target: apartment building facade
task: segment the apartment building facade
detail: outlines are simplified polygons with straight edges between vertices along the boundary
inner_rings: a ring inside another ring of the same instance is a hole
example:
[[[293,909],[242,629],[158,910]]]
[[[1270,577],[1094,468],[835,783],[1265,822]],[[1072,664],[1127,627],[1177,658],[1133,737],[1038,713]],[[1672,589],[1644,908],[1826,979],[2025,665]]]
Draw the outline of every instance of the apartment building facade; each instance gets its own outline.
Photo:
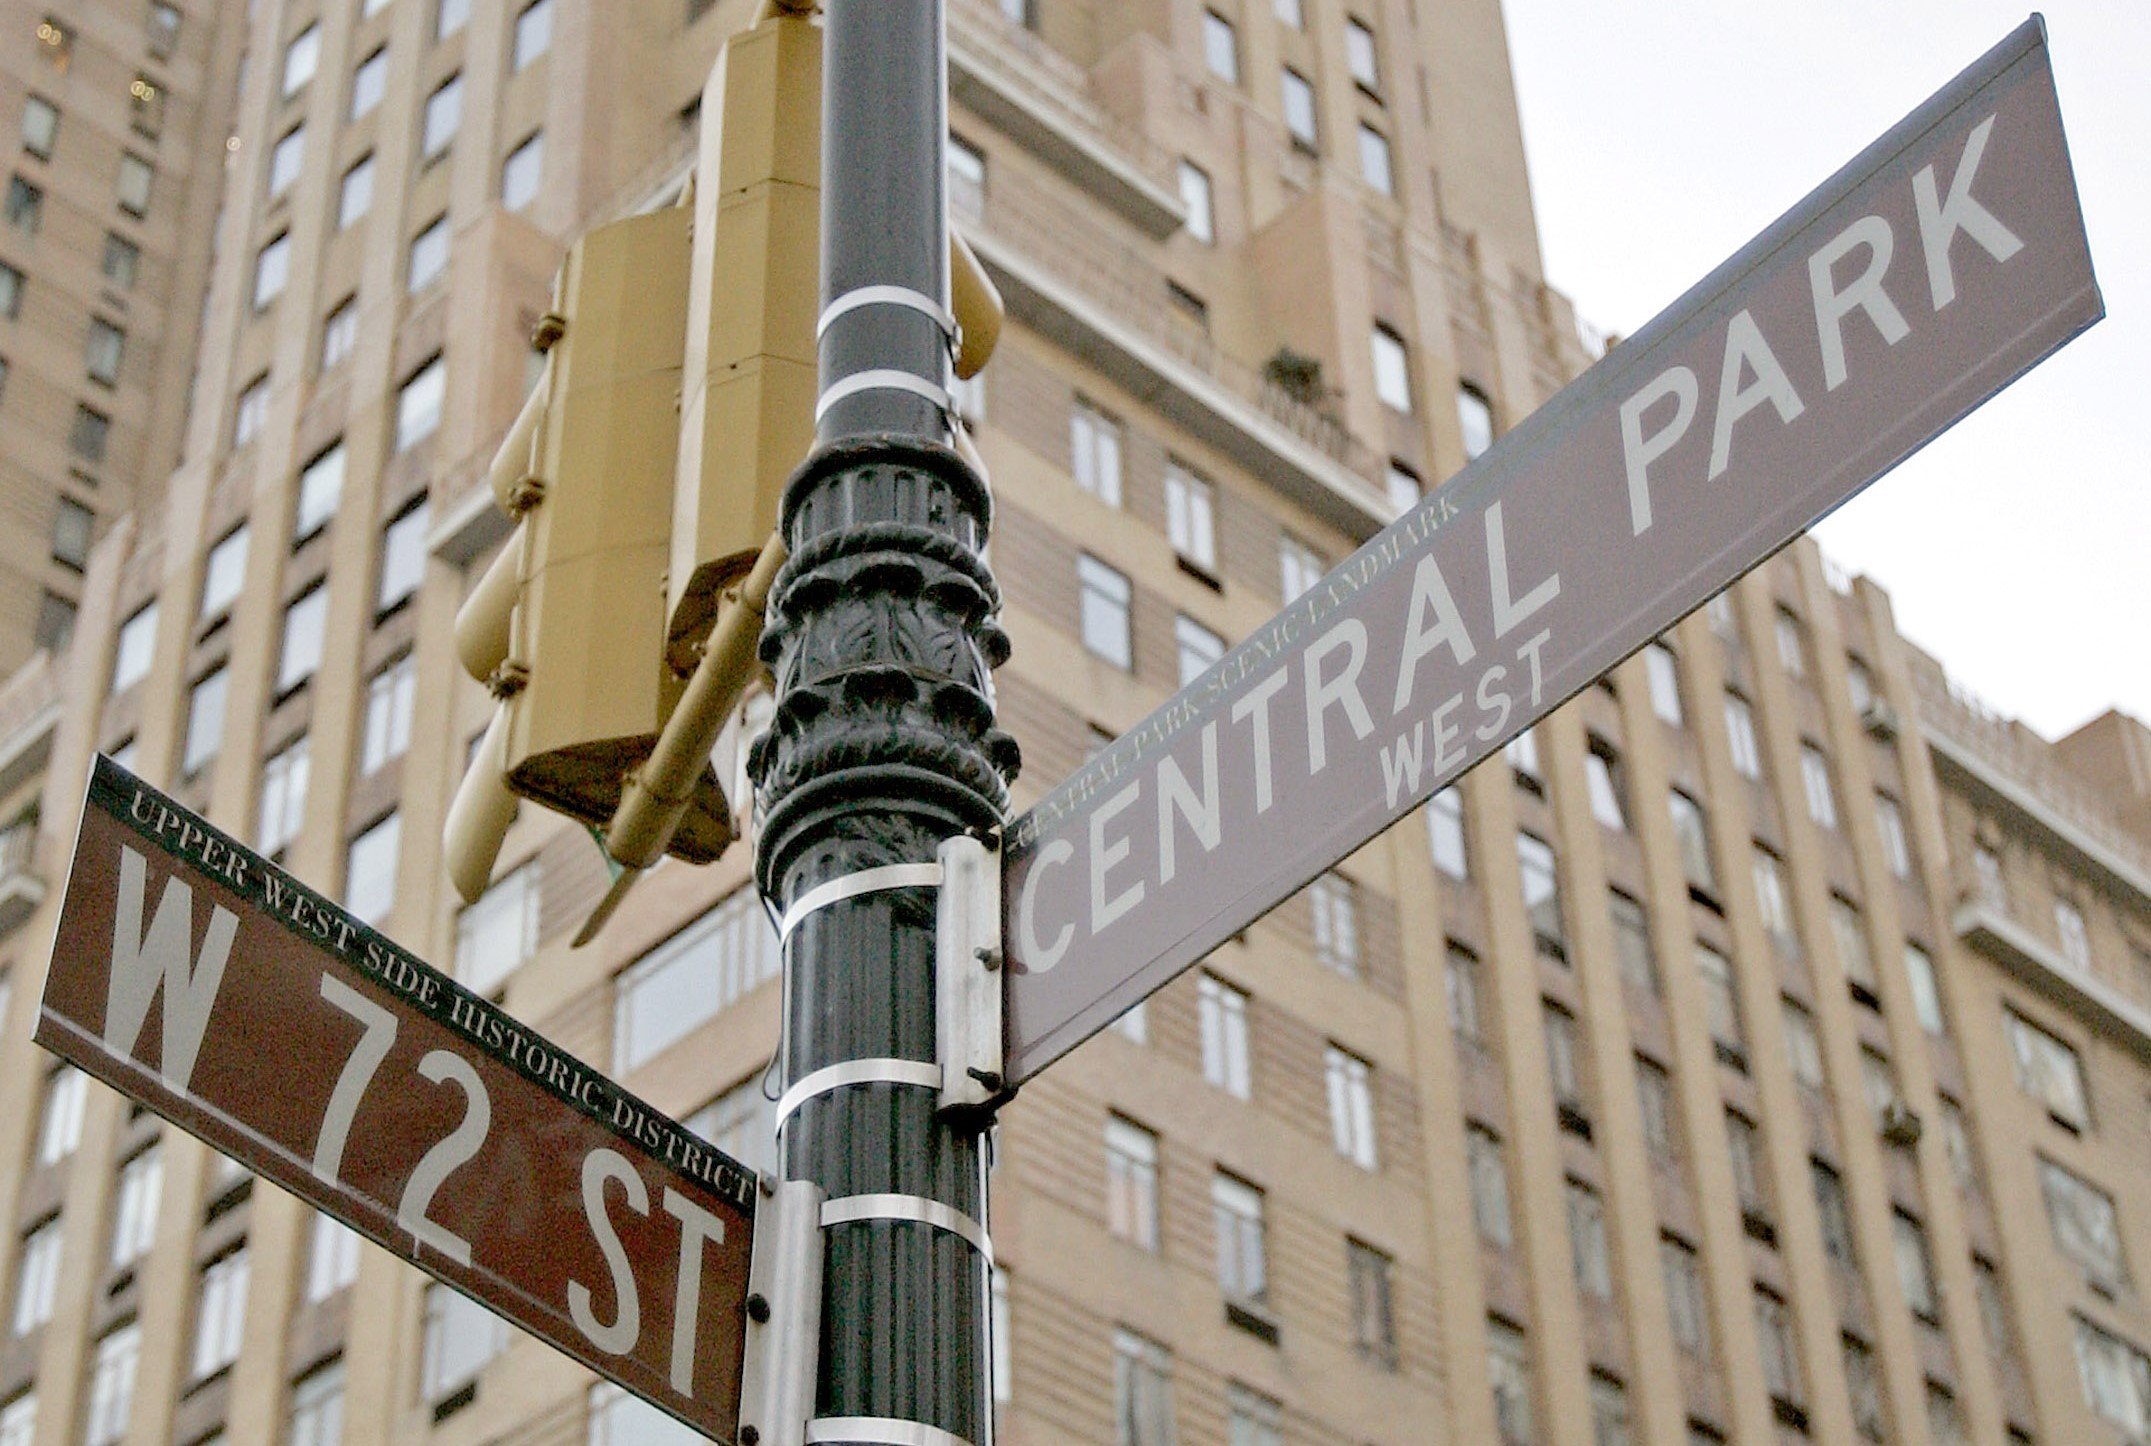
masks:
[[[0,10],[0,112],[21,126],[8,155],[0,234],[0,509],[9,543],[0,559],[0,668],[11,672],[37,651],[63,648],[71,633],[90,547],[141,495],[153,494],[176,464],[199,323],[198,304],[215,240],[214,216],[229,158],[225,145],[235,86],[239,6],[224,0],[88,0],[63,6],[11,1]]]
[[[1008,1442],[1456,1442],[2127,1441],[2151,1431],[2151,1315],[2133,1282],[2151,1240],[2151,985],[2151,877],[2142,832],[2073,781],[2130,757],[2127,719],[2052,750],[1972,712],[1895,632],[1879,591],[1838,581],[1806,542],[1784,552],[1029,1086],[1002,1117],[994,1182],[997,1437]],[[0,851],[0,1094],[30,1105],[0,1120],[0,1444],[229,1441],[664,1442],[670,1429],[580,1369],[43,1055],[26,1042],[89,757],[110,754],[743,1159],[767,1168],[778,958],[743,857],[655,872],[592,947],[567,947],[606,881],[586,836],[526,808],[487,897],[461,909],[438,863],[442,815],[491,702],[456,669],[449,624],[505,533],[481,473],[534,375],[528,337],[566,243],[587,224],[675,198],[692,161],[703,77],[748,0],[258,0],[247,17],[231,167],[177,468],[89,554],[73,644],[0,690],[0,795],[24,830]],[[1572,315],[1541,278],[1497,4],[952,0],[950,208],[1009,301],[1001,353],[961,402],[992,475],[1011,660],[997,686],[1033,799],[1588,364]],[[751,697],[718,752],[740,798],[738,759],[768,705]]]

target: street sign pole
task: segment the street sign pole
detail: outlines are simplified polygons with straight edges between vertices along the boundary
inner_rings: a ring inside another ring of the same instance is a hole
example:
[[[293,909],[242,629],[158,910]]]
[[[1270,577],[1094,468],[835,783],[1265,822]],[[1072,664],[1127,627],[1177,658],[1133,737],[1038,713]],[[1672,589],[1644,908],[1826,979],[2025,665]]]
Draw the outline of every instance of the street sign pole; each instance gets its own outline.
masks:
[[[983,557],[991,505],[984,479],[954,451],[948,394],[953,334],[944,192],[945,64],[942,0],[828,0],[824,35],[822,243],[816,448],[788,486],[779,523],[790,554],[771,597],[762,653],[778,680],[775,718],[750,762],[762,801],[757,880],[779,914],[785,962],[780,1151],[785,1177],[822,1186],[825,1259],[820,1375],[806,1441],[986,1446],[992,1430],[985,1361],[990,1265],[983,1116],[943,1113],[936,1033],[937,854],[950,838],[994,834],[1003,823],[1014,745],[994,729],[990,669],[1006,655],[995,583]]]

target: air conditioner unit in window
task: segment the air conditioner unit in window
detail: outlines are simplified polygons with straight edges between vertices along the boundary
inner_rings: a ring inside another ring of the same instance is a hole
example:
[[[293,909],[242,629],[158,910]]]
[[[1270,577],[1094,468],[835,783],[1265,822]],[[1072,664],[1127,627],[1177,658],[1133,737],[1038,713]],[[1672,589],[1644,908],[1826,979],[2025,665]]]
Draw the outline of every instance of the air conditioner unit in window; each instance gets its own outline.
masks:
[[[1899,718],[1894,708],[1885,699],[1873,698],[1861,709],[1860,721],[1866,731],[1877,738],[1890,739],[1896,737],[1900,730]]]
[[[1903,1100],[1891,1100],[1880,1112],[1880,1135],[1884,1142],[1895,1146],[1914,1147],[1922,1136],[1923,1125],[1919,1115]]]

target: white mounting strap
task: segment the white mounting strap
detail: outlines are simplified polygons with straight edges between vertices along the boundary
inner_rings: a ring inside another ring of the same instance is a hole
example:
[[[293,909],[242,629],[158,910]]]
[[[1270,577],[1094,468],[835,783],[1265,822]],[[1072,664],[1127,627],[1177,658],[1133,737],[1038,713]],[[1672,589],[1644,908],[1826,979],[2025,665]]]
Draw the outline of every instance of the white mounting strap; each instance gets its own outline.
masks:
[[[875,867],[834,879],[808,890],[785,911],[779,923],[780,947],[805,918],[823,908],[868,893],[911,887],[938,887],[942,882],[943,872],[940,863],[912,863]]]
[[[848,1417],[844,1418],[818,1418],[807,1423],[805,1439],[806,1443],[871,1443],[875,1446],[973,1446],[968,1440],[937,1427],[914,1421],[890,1418]]]
[[[946,416],[954,416],[954,403],[944,387],[912,373],[896,369],[874,369],[853,374],[835,383],[822,393],[816,405],[815,418],[818,424],[831,408],[847,398],[867,391],[888,390],[908,392],[931,402]]]
[[[993,1259],[991,1240],[982,1223],[942,1202],[918,1196],[898,1194],[867,1194],[827,1200],[820,1209],[823,1228],[838,1224],[878,1221],[895,1221],[922,1224],[954,1234],[976,1248],[990,1266]]]
[[[958,334],[957,323],[951,311],[932,298],[911,288],[886,283],[856,288],[833,300],[822,312],[817,325],[817,342],[837,319],[853,311],[872,305],[893,305],[921,313],[936,323],[945,336],[953,340]]]
[[[870,1058],[847,1061],[817,1070],[803,1077],[786,1090],[776,1104],[774,1129],[780,1133],[791,1115],[807,1101],[843,1088],[864,1084],[881,1083],[937,1089],[942,1084],[942,1069],[937,1065],[919,1061],[884,1058]]]

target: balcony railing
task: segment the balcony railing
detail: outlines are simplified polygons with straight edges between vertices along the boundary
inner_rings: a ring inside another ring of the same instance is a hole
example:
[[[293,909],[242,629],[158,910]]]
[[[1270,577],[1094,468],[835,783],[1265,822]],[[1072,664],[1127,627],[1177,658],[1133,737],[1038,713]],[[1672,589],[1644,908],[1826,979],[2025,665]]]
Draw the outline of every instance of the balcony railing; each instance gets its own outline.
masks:
[[[1909,661],[1922,723],[1935,741],[1990,775],[1989,784],[2014,784],[2006,791],[2017,804],[2077,847],[2084,847],[2092,859],[2140,892],[2151,895],[2151,846],[2122,825],[2107,809],[2090,784],[2051,757],[2048,746],[1951,679],[1933,659],[1912,652]]]

